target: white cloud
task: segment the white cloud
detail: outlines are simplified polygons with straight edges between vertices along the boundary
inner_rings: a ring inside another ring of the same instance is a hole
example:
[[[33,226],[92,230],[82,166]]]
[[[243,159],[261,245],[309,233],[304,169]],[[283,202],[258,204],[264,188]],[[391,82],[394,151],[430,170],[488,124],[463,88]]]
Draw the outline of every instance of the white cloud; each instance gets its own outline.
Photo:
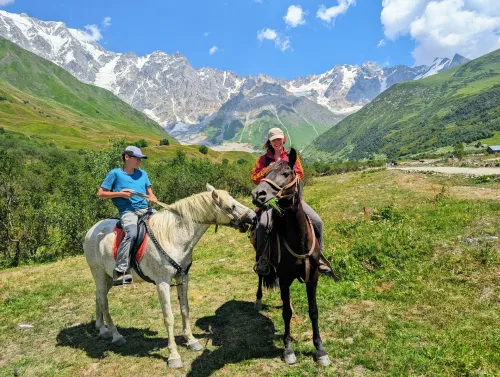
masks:
[[[274,40],[279,37],[276,31],[272,29],[267,28],[259,31],[258,34],[257,38],[262,41],[263,40],[265,39],[270,40]]]
[[[14,3],[15,0],[0,0],[0,6],[3,6]]]
[[[300,5],[291,5],[288,9],[287,13],[284,17],[284,19],[287,25],[292,28],[302,25],[306,23],[304,18],[306,14]]]
[[[204,37],[208,37],[210,34],[210,32],[207,32],[203,33],[203,35]]]
[[[278,34],[275,30],[269,28],[265,28],[260,30],[257,35],[257,38],[261,41],[265,40],[269,40],[274,42],[276,47],[283,51],[283,52],[287,50],[291,47],[289,38],[286,36]]]
[[[338,5],[327,8],[323,5],[321,5],[317,13],[317,17],[326,22],[334,22],[335,18],[340,15],[346,13],[349,7],[356,5],[356,0],[338,0]]]
[[[383,0],[382,5],[381,21],[384,26],[385,36],[390,39],[395,39],[399,36],[409,35],[416,43],[416,47],[412,53],[417,65],[431,63],[435,57],[452,57],[455,53],[459,53],[469,58],[474,58],[494,50],[500,48],[500,1],[492,0]]]
[[[386,43],[385,39],[381,39],[377,45],[377,49],[378,48],[382,47],[386,45]]]
[[[102,37],[101,30],[94,24],[90,25],[86,25],[84,28],[88,31],[87,32],[83,31],[83,34],[85,34],[84,38],[88,41],[92,41],[96,42],[103,38]]]
[[[213,46],[211,49],[210,47],[209,54],[212,55],[214,54],[219,50],[217,46]]]
[[[104,18],[102,22],[103,27],[107,27],[111,26],[111,17],[108,16]]]

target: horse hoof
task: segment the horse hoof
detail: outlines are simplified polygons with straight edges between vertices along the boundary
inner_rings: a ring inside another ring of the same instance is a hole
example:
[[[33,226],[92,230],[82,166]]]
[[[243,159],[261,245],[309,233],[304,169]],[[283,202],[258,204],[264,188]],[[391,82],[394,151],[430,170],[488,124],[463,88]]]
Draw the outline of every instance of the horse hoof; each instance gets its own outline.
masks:
[[[168,367],[173,369],[176,368],[182,368],[183,366],[182,360],[180,358],[178,359],[169,359],[168,362]]]
[[[322,366],[327,366],[331,363],[329,358],[328,355],[324,355],[317,358],[317,363]]]
[[[101,331],[100,330],[99,336],[101,339],[106,340],[112,338],[112,335],[110,331],[106,329],[107,330]]]
[[[293,350],[291,353],[287,353],[285,350],[284,355],[284,359],[285,363],[291,365],[291,364],[295,364],[297,360],[295,354],[294,355]]]
[[[199,341],[197,341],[191,344],[188,344],[188,345],[192,351],[199,351],[203,350],[203,346],[201,345]]]
[[[254,308],[258,311],[262,310],[262,302],[259,300],[257,300],[254,305]]]
[[[127,343],[126,342],[125,337],[121,336],[115,339],[113,339],[112,344],[116,346],[121,346]]]

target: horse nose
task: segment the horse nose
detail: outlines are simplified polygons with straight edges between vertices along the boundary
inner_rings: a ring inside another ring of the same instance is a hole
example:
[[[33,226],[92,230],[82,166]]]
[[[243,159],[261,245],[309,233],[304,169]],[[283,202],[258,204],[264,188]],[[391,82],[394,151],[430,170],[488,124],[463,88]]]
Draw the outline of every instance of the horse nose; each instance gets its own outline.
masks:
[[[256,189],[252,191],[252,193],[253,201],[252,199],[253,204],[257,205],[258,206],[264,204],[266,201],[267,194],[265,190],[261,189]]]

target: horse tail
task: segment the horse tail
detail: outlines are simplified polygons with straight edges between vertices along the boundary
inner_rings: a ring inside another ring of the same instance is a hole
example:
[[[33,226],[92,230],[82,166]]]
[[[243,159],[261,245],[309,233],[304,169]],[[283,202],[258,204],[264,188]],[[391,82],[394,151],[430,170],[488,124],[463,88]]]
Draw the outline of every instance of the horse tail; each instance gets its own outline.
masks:
[[[279,286],[279,282],[277,273],[276,269],[273,265],[269,264],[269,273],[266,275],[262,276],[263,278],[263,283],[265,288],[268,289],[273,289]]]

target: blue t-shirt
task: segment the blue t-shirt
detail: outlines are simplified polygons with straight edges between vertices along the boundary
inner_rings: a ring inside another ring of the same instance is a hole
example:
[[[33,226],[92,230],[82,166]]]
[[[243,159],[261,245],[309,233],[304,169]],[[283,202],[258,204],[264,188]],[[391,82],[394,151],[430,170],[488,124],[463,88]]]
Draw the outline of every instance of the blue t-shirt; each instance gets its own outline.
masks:
[[[140,169],[135,169],[133,174],[126,173],[121,168],[117,168],[110,171],[101,185],[102,188],[115,192],[123,191],[121,189],[131,189],[139,193],[147,194],[146,188],[152,185],[146,172]],[[130,199],[120,198],[112,198],[113,203],[118,209],[121,217],[126,211],[137,211],[137,210],[149,207],[147,200],[136,195],[133,195]]]

